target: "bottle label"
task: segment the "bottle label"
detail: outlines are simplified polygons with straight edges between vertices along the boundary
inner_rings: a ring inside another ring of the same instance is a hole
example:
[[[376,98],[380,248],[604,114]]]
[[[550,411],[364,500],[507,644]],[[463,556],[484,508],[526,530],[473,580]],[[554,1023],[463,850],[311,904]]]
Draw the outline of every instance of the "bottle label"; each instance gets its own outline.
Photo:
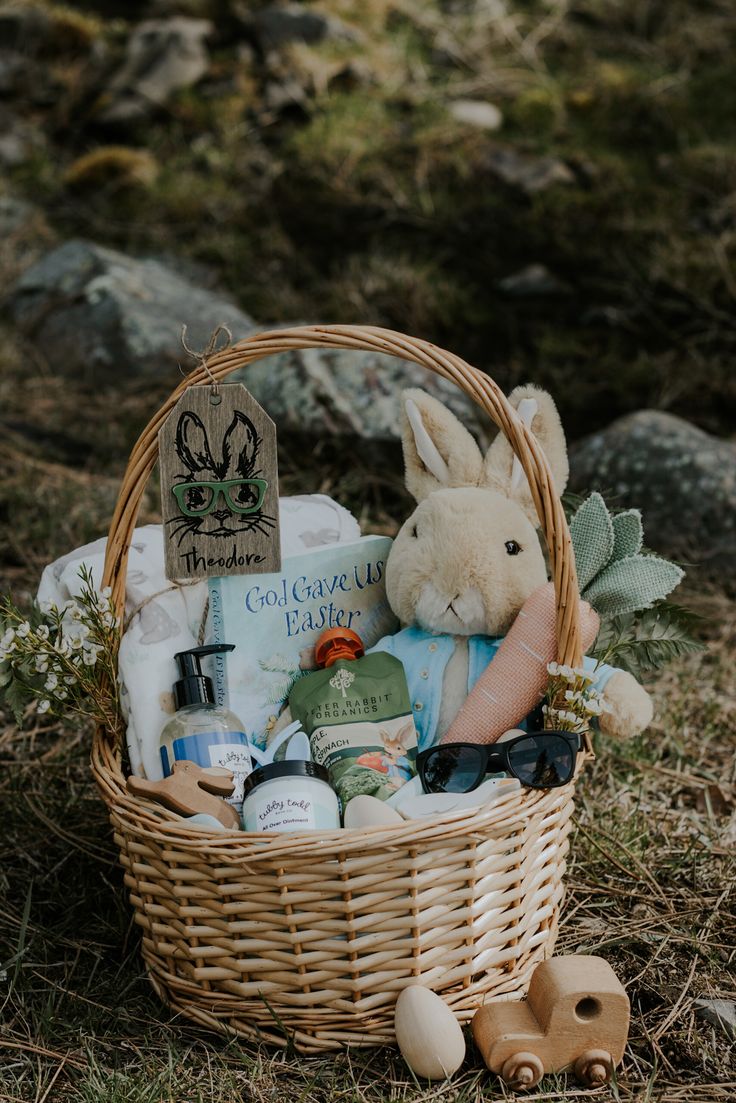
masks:
[[[286,832],[315,829],[317,827],[315,811],[311,793],[305,788],[292,788],[286,795],[260,797],[254,793],[255,821],[254,829],[260,831],[282,831]]]
[[[252,772],[252,761],[250,756],[247,737],[243,732],[229,731],[231,732],[202,732],[177,738],[173,741],[172,748],[175,761],[189,760],[205,768],[215,766],[233,771],[235,787],[231,796],[225,799],[237,809],[241,808],[243,801],[243,790],[245,778]],[[168,773],[167,762],[164,758],[164,748],[162,748],[162,760],[165,773]]]

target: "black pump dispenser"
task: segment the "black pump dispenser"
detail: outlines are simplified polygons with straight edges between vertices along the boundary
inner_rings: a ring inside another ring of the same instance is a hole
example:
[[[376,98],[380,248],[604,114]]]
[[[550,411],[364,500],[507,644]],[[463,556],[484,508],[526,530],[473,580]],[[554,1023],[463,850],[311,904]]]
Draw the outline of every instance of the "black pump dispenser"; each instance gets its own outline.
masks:
[[[227,644],[216,644],[197,647],[176,653],[174,657],[179,667],[181,678],[175,682],[173,688],[176,710],[195,705],[203,706],[214,705],[215,701],[212,679],[202,674],[200,658],[208,655],[222,653],[234,650],[235,645]]]

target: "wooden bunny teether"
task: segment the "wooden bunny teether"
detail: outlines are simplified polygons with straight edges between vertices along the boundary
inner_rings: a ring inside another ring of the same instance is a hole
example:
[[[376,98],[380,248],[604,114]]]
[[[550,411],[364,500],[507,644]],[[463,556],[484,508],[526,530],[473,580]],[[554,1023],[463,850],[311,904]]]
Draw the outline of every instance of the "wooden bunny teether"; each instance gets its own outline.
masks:
[[[213,816],[227,829],[239,829],[240,821],[237,811],[223,799],[233,793],[234,781],[233,772],[219,767],[204,768],[193,762],[184,760],[175,762],[170,776],[158,781],[152,781],[134,776],[128,777],[127,786],[130,793],[156,801],[167,808],[184,816],[205,813]]]

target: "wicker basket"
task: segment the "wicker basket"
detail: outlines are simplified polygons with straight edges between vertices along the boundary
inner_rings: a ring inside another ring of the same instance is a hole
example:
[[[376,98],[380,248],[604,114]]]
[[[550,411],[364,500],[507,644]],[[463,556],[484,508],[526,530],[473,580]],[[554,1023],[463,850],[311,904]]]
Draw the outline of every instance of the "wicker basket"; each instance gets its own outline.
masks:
[[[545,792],[521,790],[485,811],[411,821],[397,826],[298,835],[211,834],[193,829],[157,805],[131,796],[126,792],[121,732],[100,731],[93,742],[92,769],[109,811],[137,923],[142,927],[142,952],[153,987],[170,1006],[207,1027],[312,1052],[393,1041],[393,1006],[402,987],[419,982],[439,993],[461,1022],[470,1019],[478,1005],[490,998],[523,996],[535,964],[551,954],[556,935],[573,801],[573,785]],[[526,472],[547,543],[557,597],[558,654],[561,662],[579,663],[578,590],[568,528],[542,451],[493,381],[455,356],[421,340],[373,327],[315,326],[259,334],[211,357],[206,367],[218,379],[267,355],[308,347],[359,349],[392,354],[422,365],[461,386],[507,435]],[[145,429],[132,453],[109,534],[105,575],[118,609],[123,610],[127,555],[142,493],[157,457],[157,431],[186,385],[208,381],[202,366],[180,385]]]

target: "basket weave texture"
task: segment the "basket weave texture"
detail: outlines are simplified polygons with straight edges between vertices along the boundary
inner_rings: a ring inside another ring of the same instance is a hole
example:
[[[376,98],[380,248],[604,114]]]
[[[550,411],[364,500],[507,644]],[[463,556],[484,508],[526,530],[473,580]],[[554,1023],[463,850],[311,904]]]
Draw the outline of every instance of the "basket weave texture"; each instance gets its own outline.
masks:
[[[171,1007],[208,1028],[293,1046],[305,1053],[394,1041],[393,1008],[400,989],[419,982],[439,993],[461,1022],[469,1020],[478,1006],[491,998],[523,996],[536,963],[551,954],[556,936],[575,785],[545,792],[520,790],[487,809],[362,830],[304,833],[300,835],[214,834],[195,829],[157,804],[127,794],[122,753],[122,731],[99,730],[93,740],[92,771],[108,808],[137,924],[142,928],[142,953],[153,987]],[[370,350],[415,361],[458,385],[485,410],[509,440],[527,475],[548,548],[557,601],[558,656],[561,662],[579,664],[578,590],[569,532],[544,454],[495,383],[463,360],[427,342],[387,330],[358,326],[313,326],[258,334],[214,355],[179,385],[148,425],[133,449],[110,528],[104,583],[111,586],[116,607],[123,613],[127,557],[140,501],[156,459],[158,430],[186,386],[209,383],[270,354],[311,347]]]

